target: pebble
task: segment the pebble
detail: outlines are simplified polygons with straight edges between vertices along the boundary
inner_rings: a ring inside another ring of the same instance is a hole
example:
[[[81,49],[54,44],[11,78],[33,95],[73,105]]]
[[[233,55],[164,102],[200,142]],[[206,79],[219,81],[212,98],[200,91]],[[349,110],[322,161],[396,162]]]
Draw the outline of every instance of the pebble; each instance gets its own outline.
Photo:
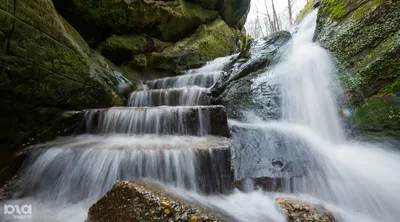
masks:
[[[163,212],[167,215],[168,215],[172,212],[168,209],[165,209]]]
[[[169,205],[167,202],[163,201],[162,203],[161,201],[161,205],[166,208],[170,206]]]

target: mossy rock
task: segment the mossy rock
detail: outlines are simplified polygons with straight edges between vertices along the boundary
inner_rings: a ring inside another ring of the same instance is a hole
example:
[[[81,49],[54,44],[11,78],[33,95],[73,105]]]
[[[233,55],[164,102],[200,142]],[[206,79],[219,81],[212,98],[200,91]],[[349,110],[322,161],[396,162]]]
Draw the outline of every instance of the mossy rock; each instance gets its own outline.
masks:
[[[365,129],[366,125],[362,121],[369,121],[368,118],[361,118],[365,115],[364,108],[381,110],[376,106],[371,106],[371,101],[375,101],[379,95],[388,95],[392,97],[396,97],[400,94],[394,90],[398,84],[400,75],[400,1],[368,0],[357,1],[355,0],[346,1],[340,0],[326,0],[321,3],[317,21],[317,38],[326,48],[332,52],[342,66],[344,71],[340,75],[341,82],[348,94],[357,96],[349,98],[357,108],[356,123],[360,128]],[[381,128],[388,122],[384,120],[378,130],[385,130]],[[386,119],[394,124],[398,124],[397,121]],[[388,104],[395,100],[386,100]],[[388,126],[389,131],[393,126]],[[363,102],[363,98],[368,99]],[[371,110],[372,114],[376,111]]]
[[[145,0],[70,0],[66,1],[62,0],[55,0],[54,3],[57,9],[83,36],[90,44],[96,44],[102,41],[112,34],[120,35],[145,33],[151,36],[167,42],[175,42],[190,35],[196,30],[199,25],[209,23],[218,17],[218,11],[204,9],[200,5],[180,0],[167,1]]]
[[[78,110],[88,107],[101,107],[119,105],[123,105],[123,98],[114,92],[115,85],[126,80],[114,65],[107,61],[100,55],[92,51],[85,42],[73,28],[57,14],[50,0],[21,0],[16,5],[11,1],[1,1],[0,6],[0,22],[5,25],[0,25],[0,76],[0,102],[2,106],[0,121],[7,132],[5,137],[0,137],[0,149],[2,158],[10,158],[16,155],[27,142],[41,138],[50,139],[58,135],[64,135],[70,133],[68,124],[58,124],[64,128],[53,132],[52,123],[58,123],[59,116],[65,111],[72,110]],[[6,172],[1,169],[8,166],[0,165],[1,179]]]
[[[397,97],[382,95],[368,98],[363,104],[355,108],[353,120],[362,134],[385,134],[396,138],[400,138],[400,97]]]
[[[134,56],[131,66],[145,66],[145,68],[154,68],[164,70],[169,70],[176,73],[190,68],[197,67],[207,62],[216,58],[229,55],[239,50],[237,46],[239,32],[231,28],[221,19],[218,19],[207,25],[201,25],[192,36],[174,44],[175,45],[165,48],[161,53],[153,52],[155,53],[143,54]]]
[[[144,34],[140,35],[130,35],[118,36],[114,35],[109,38],[104,42],[99,45],[98,50],[101,54],[113,62],[114,64],[119,65],[123,64],[124,62],[128,62],[132,60],[134,56],[140,54],[156,52],[160,52],[167,47],[171,46],[172,43],[163,42],[155,38],[150,37]]]

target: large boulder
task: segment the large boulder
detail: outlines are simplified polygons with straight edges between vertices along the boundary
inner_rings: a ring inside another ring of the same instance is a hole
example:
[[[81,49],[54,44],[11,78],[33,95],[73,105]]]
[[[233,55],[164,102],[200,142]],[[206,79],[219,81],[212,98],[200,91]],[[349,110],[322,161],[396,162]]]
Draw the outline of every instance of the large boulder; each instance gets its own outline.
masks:
[[[355,0],[345,1],[341,0],[329,1],[321,1],[318,17],[316,37],[325,47],[331,51],[338,60],[343,71],[340,77],[350,99],[355,107],[354,120],[361,132],[374,132],[400,137],[400,19],[400,2],[392,0],[385,1],[373,0]]]
[[[129,66],[140,66],[144,68],[151,68],[174,71],[177,72],[185,70],[189,68],[197,67],[207,62],[216,58],[232,54],[238,50],[237,44],[239,32],[230,28],[223,20],[219,19],[208,25],[201,25],[193,35],[171,46],[166,48],[161,52],[156,52],[145,54],[140,54],[135,56]]]
[[[13,163],[21,163],[18,152],[24,145],[34,139],[45,140],[57,135],[68,134],[75,130],[68,128],[76,126],[75,115],[63,114],[69,110],[77,110],[87,107],[99,107],[123,104],[123,99],[114,92],[115,84],[126,81],[115,66],[106,60],[100,55],[90,50],[86,43],[72,27],[57,14],[51,0],[22,0],[20,1],[0,1],[0,8],[0,100],[1,108],[0,113],[0,154],[0,183],[4,182],[19,167]]]
[[[192,222],[201,221],[213,222],[220,221],[225,221],[209,212],[211,211],[193,203],[190,203],[168,192],[160,186],[158,185],[143,181],[127,182],[129,181],[118,181],[109,192],[108,192],[89,209],[88,218],[89,221],[96,221],[100,222],[105,221],[114,221],[117,219],[120,221],[194,221]]]
[[[223,19],[232,27],[241,29],[246,21],[247,15],[250,8],[250,0],[186,0],[192,2],[199,4],[204,8],[208,9],[217,10]]]
[[[267,71],[269,67],[275,64],[279,61],[279,51],[291,38],[291,34],[285,31],[275,33],[268,37],[256,40],[249,45],[238,57],[233,69],[220,79],[212,89],[215,104],[221,104],[226,106],[229,118],[241,118],[242,111],[253,111],[258,114],[261,118],[268,119],[277,119],[280,112],[279,107],[279,88],[273,80],[256,82],[254,81],[257,77],[270,76]]]

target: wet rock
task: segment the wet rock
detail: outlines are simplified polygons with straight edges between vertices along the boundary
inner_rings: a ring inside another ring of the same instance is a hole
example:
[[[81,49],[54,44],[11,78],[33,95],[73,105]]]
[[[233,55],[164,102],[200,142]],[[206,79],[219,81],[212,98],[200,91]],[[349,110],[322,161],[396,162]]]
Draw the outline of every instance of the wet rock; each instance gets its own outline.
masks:
[[[14,193],[20,191],[21,187],[17,176],[14,176],[11,180],[7,181],[1,189],[0,187],[0,201],[2,201],[7,200],[12,198]]]
[[[224,221],[224,220],[215,215],[210,211],[195,204],[184,201],[177,197],[167,192],[160,186],[141,181],[141,182],[118,181],[106,194],[89,209],[88,218],[89,221],[96,221],[100,222],[105,221],[115,221],[117,217],[119,221],[198,221],[198,217],[203,219],[200,221]]]
[[[279,86],[271,80],[259,82],[255,82],[255,79],[260,76],[269,76],[266,70],[269,66],[274,64],[278,61],[280,48],[286,44],[291,38],[291,33],[285,31],[274,34],[264,39],[254,41],[250,47],[249,53],[243,53],[237,58],[237,62],[231,71],[220,79],[212,89],[212,94],[214,98],[214,104],[221,104],[227,107],[228,115],[231,118],[241,119],[241,111],[253,110],[261,117],[265,119],[275,119],[279,118],[280,110],[280,98]]]
[[[247,124],[234,124],[230,126],[231,129],[233,149],[233,163],[235,175],[235,186],[242,190],[253,190],[256,186],[268,191],[273,191],[292,192],[292,187],[293,179],[305,176],[310,172],[318,169],[316,160],[310,149],[301,139],[291,135],[258,126]]]
[[[298,222],[302,221],[315,222],[334,222],[336,221],[333,213],[328,210],[323,206],[316,205],[297,200],[287,199],[281,198],[277,198],[276,201],[278,205],[281,209],[285,215],[288,222]]]

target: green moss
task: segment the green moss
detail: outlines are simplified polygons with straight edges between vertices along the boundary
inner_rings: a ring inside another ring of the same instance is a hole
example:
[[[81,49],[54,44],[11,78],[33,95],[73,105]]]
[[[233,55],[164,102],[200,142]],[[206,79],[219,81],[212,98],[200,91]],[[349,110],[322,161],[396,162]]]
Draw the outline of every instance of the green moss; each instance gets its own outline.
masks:
[[[354,12],[351,16],[356,19],[363,19],[372,11],[377,7],[385,2],[385,0],[373,0],[366,3],[366,4],[360,7],[355,11]]]
[[[147,54],[147,66],[154,66],[148,68],[157,68],[167,70],[179,71],[198,66],[216,58],[229,55],[239,50],[237,42],[239,33],[240,32],[231,28],[221,19],[218,19],[211,23],[211,24],[199,26],[195,33],[191,36],[165,49],[160,53],[155,53]]]
[[[299,23],[304,17],[312,11],[313,7],[315,4],[315,0],[310,0],[306,5],[304,8],[297,17],[295,21],[295,23]]]
[[[326,4],[324,8],[324,10],[331,15],[334,19],[338,20],[343,17],[346,13],[347,12],[346,8],[348,1],[349,0],[326,0],[325,3]]]
[[[355,109],[354,120],[356,124],[359,129],[369,131],[400,130],[400,109],[396,108],[390,100],[385,98],[371,97],[365,101],[365,103]]]

